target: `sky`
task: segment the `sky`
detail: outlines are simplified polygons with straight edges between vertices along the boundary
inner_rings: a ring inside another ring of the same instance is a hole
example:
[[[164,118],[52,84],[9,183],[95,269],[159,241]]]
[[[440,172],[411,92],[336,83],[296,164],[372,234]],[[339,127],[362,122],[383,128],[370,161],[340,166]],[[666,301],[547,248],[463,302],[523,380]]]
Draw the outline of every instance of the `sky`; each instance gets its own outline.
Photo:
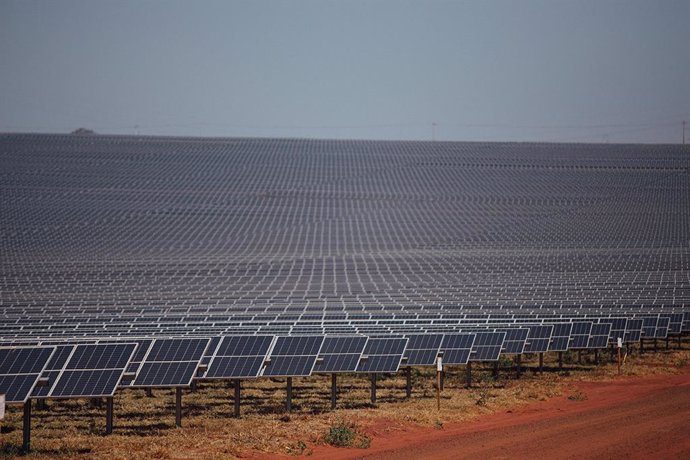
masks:
[[[690,121],[690,0],[493,0],[459,1],[421,0],[206,1],[0,0],[0,132],[68,132],[81,127],[105,134],[136,134],[198,136],[233,136],[488,141],[624,142],[681,143],[683,119]]]

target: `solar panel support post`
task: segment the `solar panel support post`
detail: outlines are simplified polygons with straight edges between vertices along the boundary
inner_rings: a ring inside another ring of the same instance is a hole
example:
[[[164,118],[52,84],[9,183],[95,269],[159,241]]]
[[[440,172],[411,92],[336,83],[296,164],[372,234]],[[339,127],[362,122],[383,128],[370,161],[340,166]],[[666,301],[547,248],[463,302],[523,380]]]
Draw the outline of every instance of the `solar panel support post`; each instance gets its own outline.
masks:
[[[492,375],[494,379],[498,379],[499,375],[499,361],[494,361],[493,366],[493,370]]]
[[[441,376],[443,372],[441,370],[437,370],[437,390],[436,394],[437,404],[437,410],[440,411],[440,399],[441,387],[442,383],[441,382],[442,378]]]
[[[472,383],[472,366],[471,362],[468,362],[466,366],[466,386],[471,389]]]
[[[180,428],[181,426],[182,410],[182,388],[178,387],[175,390],[176,417],[176,427]]]
[[[642,338],[640,338],[640,353],[641,355],[644,354],[644,339]]]
[[[595,365],[599,365],[599,356],[598,349],[595,349],[594,352],[594,361]]]
[[[153,392],[151,387],[148,387],[144,390],[146,390],[146,396],[149,397],[153,397]]]
[[[540,351],[539,356],[539,373],[542,374],[543,374],[544,357],[544,353]]]
[[[516,361],[516,377],[519,379],[521,376],[521,354],[518,354],[517,353],[515,363]]]
[[[564,352],[560,351],[558,353],[558,362],[559,370],[562,370],[563,366],[563,353]]]
[[[45,410],[46,406],[45,399],[37,399],[36,402],[36,409],[39,410]]]
[[[31,421],[31,399],[29,399],[24,403],[23,412],[23,437],[22,452],[27,454],[30,450],[30,443]]]
[[[582,350],[578,350],[578,365],[581,365],[582,363]]]
[[[411,368],[412,367],[408,366],[405,371],[406,377],[406,398],[410,398],[411,396],[412,391],[411,384]]]
[[[656,352],[658,351],[658,343],[657,338],[654,338],[654,340],[653,351]]]
[[[106,397],[106,429],[105,434],[108,435],[112,434],[113,428],[113,397]]]
[[[669,337],[667,336],[665,340],[666,340],[666,348],[668,351],[669,347]]]
[[[375,373],[371,374],[371,402],[372,404],[376,404],[376,385],[377,375],[378,374]]]
[[[193,380],[191,383],[190,388],[190,392],[195,393],[197,390],[197,382]]]
[[[290,412],[292,408],[292,392],[293,386],[292,377],[287,377],[287,389],[286,408],[287,412]]]
[[[337,374],[332,372],[331,377],[331,408],[332,410],[336,408],[337,400]]]
[[[240,400],[241,386],[241,382],[238,378],[234,382],[234,417],[236,418],[240,418]]]
[[[680,334],[679,333],[677,340],[677,347],[679,351],[682,347],[681,343],[681,339],[682,335]]]

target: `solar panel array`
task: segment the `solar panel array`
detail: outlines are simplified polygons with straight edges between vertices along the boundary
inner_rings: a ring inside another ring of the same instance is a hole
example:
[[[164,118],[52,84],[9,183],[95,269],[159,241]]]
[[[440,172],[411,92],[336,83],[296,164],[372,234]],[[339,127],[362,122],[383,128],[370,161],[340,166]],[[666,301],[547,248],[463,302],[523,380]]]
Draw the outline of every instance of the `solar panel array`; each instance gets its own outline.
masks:
[[[49,378],[49,387],[33,396],[47,398],[73,398],[86,397],[93,398],[113,396],[122,379],[124,374],[137,347],[137,343],[119,343],[117,344],[79,344],[64,348],[59,362],[50,363],[46,369],[50,369]]]
[[[150,388],[157,387],[187,387],[191,385],[192,379],[196,376],[199,366],[210,340],[206,338],[184,338],[182,339],[159,339],[152,342],[146,352],[136,371],[136,377],[131,382],[130,386]]]
[[[412,142],[273,139],[201,139],[110,136],[0,135],[0,342],[4,345],[38,344],[57,347],[40,375],[50,385],[31,389],[33,397],[110,394],[115,386],[188,386],[193,378],[211,379],[309,375],[314,372],[394,372],[401,365],[432,365],[441,352],[446,364],[497,360],[499,355],[604,348],[621,337],[630,342],[690,332],[690,156],[683,146]]]
[[[5,401],[8,403],[24,403],[30,398],[31,394],[48,362],[55,351],[55,347],[21,347],[17,348],[0,348],[0,394],[5,394]]]

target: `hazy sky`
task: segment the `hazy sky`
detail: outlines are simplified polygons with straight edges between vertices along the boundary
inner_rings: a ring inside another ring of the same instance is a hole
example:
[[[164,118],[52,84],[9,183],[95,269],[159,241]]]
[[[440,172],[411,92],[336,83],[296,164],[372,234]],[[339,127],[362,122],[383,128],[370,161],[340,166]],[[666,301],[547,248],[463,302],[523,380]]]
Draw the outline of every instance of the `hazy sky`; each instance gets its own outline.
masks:
[[[400,0],[282,1],[61,1],[0,0],[0,131],[68,132],[81,126],[103,133],[130,133],[221,136],[274,136],[400,139],[431,139],[435,122],[437,140],[513,140],[611,142],[681,142],[681,120],[690,120],[690,0],[550,0],[404,1]]]

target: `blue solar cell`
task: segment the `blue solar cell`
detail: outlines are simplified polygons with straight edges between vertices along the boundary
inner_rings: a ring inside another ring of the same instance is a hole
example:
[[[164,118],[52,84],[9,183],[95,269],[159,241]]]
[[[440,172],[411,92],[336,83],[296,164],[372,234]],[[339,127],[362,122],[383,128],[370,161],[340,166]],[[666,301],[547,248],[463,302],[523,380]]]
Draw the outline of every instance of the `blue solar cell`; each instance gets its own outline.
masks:
[[[469,361],[494,361],[499,359],[506,333],[504,332],[477,332],[470,356]]]
[[[401,363],[402,359],[408,340],[407,338],[369,338],[361,359],[357,368],[357,372],[384,373],[388,373],[397,372]]]
[[[118,343],[116,344],[78,344],[54,382],[50,382],[50,390],[44,396],[50,398],[109,397],[113,395],[137,348],[137,343]]]
[[[5,399],[7,403],[23,403],[28,400],[49,360],[55,351],[55,347],[42,347],[34,346],[32,347],[8,348],[0,348],[0,393],[5,393]]]
[[[138,373],[135,381],[133,385],[143,387],[167,387],[188,386],[190,385],[198,367],[198,361],[182,361],[180,362],[144,362]]]

